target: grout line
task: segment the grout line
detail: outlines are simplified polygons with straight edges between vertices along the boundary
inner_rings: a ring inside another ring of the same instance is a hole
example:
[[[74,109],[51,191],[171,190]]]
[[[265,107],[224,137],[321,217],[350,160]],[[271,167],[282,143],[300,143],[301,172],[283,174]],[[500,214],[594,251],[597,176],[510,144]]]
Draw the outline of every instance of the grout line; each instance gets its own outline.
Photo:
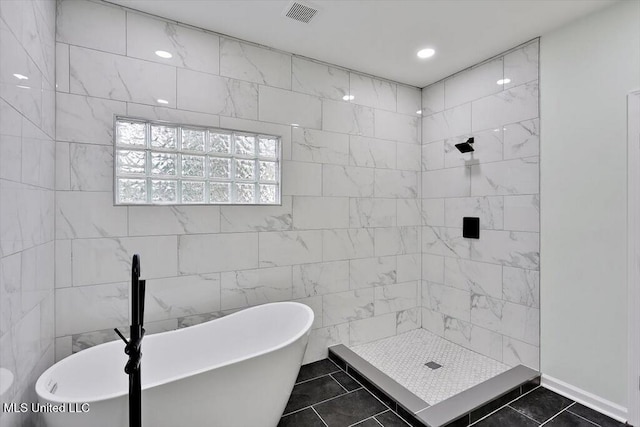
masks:
[[[323,423],[324,425],[328,427],[328,425],[316,410],[312,405],[310,408],[318,417]]]
[[[598,425],[595,421],[589,420],[590,419],[584,417],[569,410],[570,406],[571,407],[575,405],[570,405],[569,407],[565,408],[566,409],[562,412],[568,412],[590,423],[595,425],[596,426],[601,427],[599,423]],[[574,404],[576,403],[578,402],[574,402]]]
[[[349,390],[348,390],[334,377],[332,376],[334,375],[329,374],[329,376],[341,386],[345,391],[345,392],[349,392]]]
[[[328,373],[322,374],[318,376],[297,382],[294,385],[302,384],[307,383],[311,381],[316,380],[323,377],[328,376],[332,376],[330,375],[334,373],[339,371],[333,371]]]
[[[527,392],[522,394],[514,399],[501,406],[495,410],[489,413],[481,418],[477,420],[472,424],[470,425],[474,425],[488,417],[494,414],[500,410],[506,407],[510,407],[508,408],[518,411],[516,412],[520,412],[510,406],[510,404],[518,400],[524,396],[539,388],[541,386],[539,386]],[[482,407],[478,408],[479,409]]]
[[[527,415],[520,411],[512,407],[507,405],[510,409],[527,418],[539,424],[540,423],[536,420]]]

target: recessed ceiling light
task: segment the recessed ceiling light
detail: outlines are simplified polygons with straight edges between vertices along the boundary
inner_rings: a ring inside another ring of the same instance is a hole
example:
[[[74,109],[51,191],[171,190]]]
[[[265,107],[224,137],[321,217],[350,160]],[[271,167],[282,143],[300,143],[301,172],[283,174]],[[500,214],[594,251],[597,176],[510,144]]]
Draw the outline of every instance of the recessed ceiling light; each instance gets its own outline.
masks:
[[[157,99],[157,103],[162,104],[169,104],[169,101],[162,99]]]
[[[294,127],[299,127],[299,124],[295,123],[291,123],[291,126]]]
[[[172,58],[173,55],[169,52],[161,50],[157,50],[156,52],[155,50],[155,54],[160,57],[165,59],[169,59]]]
[[[417,115],[421,115],[422,114],[422,110],[417,110],[416,113]]]
[[[355,99],[355,96],[353,95],[346,94],[348,95],[344,95],[342,99],[346,101],[351,101]]]
[[[426,48],[417,52],[417,56],[420,58],[427,58],[431,57],[435,54],[435,50],[431,48]]]
[[[496,82],[498,85],[502,85],[510,83],[512,81],[508,78],[503,78],[505,79],[501,79]]]
[[[16,87],[23,89],[31,89],[31,87],[22,85],[16,85]]]
[[[13,76],[20,80],[26,80],[30,79],[28,77],[18,73],[14,73]]]

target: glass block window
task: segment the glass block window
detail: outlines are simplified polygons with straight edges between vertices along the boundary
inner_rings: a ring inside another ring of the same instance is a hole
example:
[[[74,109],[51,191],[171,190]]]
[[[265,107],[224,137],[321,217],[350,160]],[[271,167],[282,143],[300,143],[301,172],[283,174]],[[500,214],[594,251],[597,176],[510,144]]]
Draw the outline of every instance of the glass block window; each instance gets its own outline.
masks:
[[[160,123],[117,116],[115,126],[114,187],[115,205],[157,205],[202,204],[242,204],[265,205],[280,204],[281,183],[281,139],[277,136],[214,128],[206,128],[176,124]]]

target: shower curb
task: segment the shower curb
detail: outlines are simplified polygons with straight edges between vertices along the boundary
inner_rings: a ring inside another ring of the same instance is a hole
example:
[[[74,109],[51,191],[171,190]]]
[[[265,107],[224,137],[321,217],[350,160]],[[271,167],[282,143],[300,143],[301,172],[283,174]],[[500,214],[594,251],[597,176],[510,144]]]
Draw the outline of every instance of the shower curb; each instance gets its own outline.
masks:
[[[434,405],[430,405],[344,345],[340,344],[329,348],[329,358],[350,374],[364,386],[414,427],[467,427],[510,401],[515,399],[540,385],[540,373],[523,365],[519,365],[484,382],[468,389]]]

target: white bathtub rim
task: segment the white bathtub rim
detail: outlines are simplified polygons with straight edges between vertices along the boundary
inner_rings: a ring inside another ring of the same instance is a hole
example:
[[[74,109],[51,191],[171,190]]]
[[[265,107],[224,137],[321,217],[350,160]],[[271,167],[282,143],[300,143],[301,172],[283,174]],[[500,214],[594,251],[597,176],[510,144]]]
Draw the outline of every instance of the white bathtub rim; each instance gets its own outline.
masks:
[[[305,325],[292,337],[275,346],[224,361],[204,368],[191,371],[186,374],[170,376],[158,381],[143,384],[142,391],[187,378],[216,369],[232,365],[256,357],[279,350],[295,342],[310,332],[315,316],[313,310],[305,304],[291,301],[280,302],[268,303],[246,308],[222,317],[188,327],[191,328],[200,328],[212,322],[228,319],[247,311],[254,310],[267,306],[280,305],[295,305],[306,311],[309,316]],[[59,396],[50,392],[45,385],[45,378],[60,365],[70,363],[77,357],[87,357],[89,352],[97,351],[104,346],[124,345],[119,340],[115,340],[97,345],[66,357],[53,365],[40,375],[35,385],[35,390],[38,396],[51,402],[58,403],[86,403],[101,402],[122,397],[128,395],[128,388],[121,392],[106,394],[93,398]],[[155,337],[182,332],[184,328],[152,334]],[[143,354],[144,352],[144,340],[143,342]]]

